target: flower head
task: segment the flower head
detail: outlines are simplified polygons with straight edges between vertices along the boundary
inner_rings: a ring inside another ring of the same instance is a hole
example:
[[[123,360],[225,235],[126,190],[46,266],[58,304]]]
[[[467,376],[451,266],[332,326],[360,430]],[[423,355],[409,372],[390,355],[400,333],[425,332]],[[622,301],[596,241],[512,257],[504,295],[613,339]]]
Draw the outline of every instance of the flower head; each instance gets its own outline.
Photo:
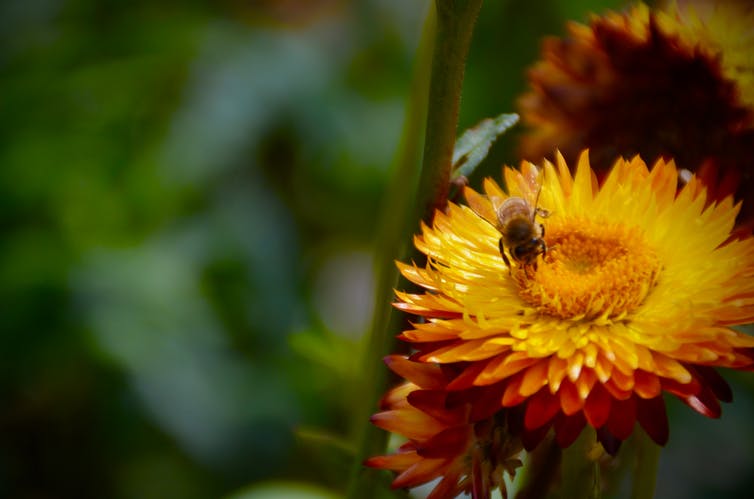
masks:
[[[677,193],[678,172],[673,162],[658,161],[650,171],[641,159],[619,160],[600,187],[584,152],[573,176],[559,153],[555,165],[545,161],[542,173],[532,163],[523,163],[521,170],[505,169],[506,193],[489,178],[484,184],[485,196],[466,188],[467,207],[450,203],[446,212],[437,212],[432,227],[424,226],[415,246],[429,258],[426,266],[398,264],[404,276],[426,290],[421,293],[397,292],[397,308],[424,318],[400,336],[417,350],[411,359],[456,373],[443,390],[452,393],[490,386],[502,394],[492,402],[503,408],[518,408],[523,414],[522,442],[531,449],[552,426],[559,445],[568,446],[587,424],[595,428],[604,447],[612,453],[631,433],[637,421],[657,444],[664,444],[669,436],[663,393],[672,393],[705,417],[720,417],[720,401],[729,401],[732,394],[715,367],[752,368],[754,339],[729,327],[754,322],[754,238],[728,239],[739,208],[730,198],[708,205],[705,188],[694,177]],[[531,266],[513,263],[508,268],[500,253],[498,209],[510,196],[536,202],[535,223],[543,224],[546,250]]]
[[[705,168],[704,178],[719,196],[712,200],[721,200],[734,191],[742,200],[754,193],[754,170],[749,159],[750,144],[754,143],[754,39],[754,10],[740,2],[686,2],[672,5],[663,11],[651,10],[642,3],[622,13],[611,12],[591,19],[589,25],[569,24],[567,37],[546,39],[542,48],[542,59],[529,71],[531,89],[519,99],[522,121],[530,126],[521,143],[521,156],[533,159],[543,158],[559,147],[569,162],[574,162],[581,150],[589,147],[594,170],[608,172],[615,157],[640,155],[647,160],[672,157],[680,168],[695,172]],[[754,214],[750,206],[745,206],[746,218]]]
[[[675,20],[678,32],[684,37],[685,44],[697,45],[719,57],[722,71],[725,77],[735,82],[739,90],[741,99],[749,108],[754,108],[754,58],[750,55],[754,45],[754,4],[746,0],[677,0],[668,2],[664,10],[670,18]]]

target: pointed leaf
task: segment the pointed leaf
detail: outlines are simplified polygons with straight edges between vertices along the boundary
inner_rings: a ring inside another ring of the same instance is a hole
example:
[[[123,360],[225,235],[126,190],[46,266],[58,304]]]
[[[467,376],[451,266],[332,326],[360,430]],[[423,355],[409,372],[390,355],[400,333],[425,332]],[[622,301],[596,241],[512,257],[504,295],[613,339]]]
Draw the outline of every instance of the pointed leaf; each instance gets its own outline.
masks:
[[[484,119],[474,127],[465,131],[456,142],[453,155],[453,178],[470,175],[474,170],[486,157],[491,146],[497,139],[501,135],[517,123],[519,118],[517,114],[502,114],[495,118]]]

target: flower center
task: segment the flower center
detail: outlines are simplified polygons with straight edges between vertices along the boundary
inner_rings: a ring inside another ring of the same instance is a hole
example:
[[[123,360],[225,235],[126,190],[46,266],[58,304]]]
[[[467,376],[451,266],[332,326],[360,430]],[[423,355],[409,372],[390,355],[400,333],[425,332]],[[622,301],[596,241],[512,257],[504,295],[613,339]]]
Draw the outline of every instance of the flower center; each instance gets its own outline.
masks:
[[[533,274],[523,269],[514,276],[519,286],[519,294],[524,301],[536,307],[540,313],[564,319],[619,319],[639,306],[656,283],[661,266],[658,258],[646,242],[637,228],[591,220],[570,219],[548,228],[546,240],[548,247],[547,255]]]

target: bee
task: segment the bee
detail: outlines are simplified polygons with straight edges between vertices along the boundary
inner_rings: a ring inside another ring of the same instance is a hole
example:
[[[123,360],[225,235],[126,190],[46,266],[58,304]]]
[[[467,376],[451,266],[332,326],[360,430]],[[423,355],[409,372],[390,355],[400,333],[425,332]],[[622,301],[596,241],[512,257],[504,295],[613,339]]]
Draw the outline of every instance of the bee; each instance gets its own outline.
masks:
[[[506,253],[506,249],[512,259],[520,266],[525,269],[531,267],[536,268],[536,261],[539,254],[546,256],[547,246],[544,240],[545,230],[544,225],[536,221],[537,214],[543,218],[549,217],[550,212],[537,206],[539,195],[539,189],[533,205],[524,198],[512,196],[506,199],[495,208],[497,220],[497,228],[501,234],[499,242],[499,250],[510,272],[511,263]]]

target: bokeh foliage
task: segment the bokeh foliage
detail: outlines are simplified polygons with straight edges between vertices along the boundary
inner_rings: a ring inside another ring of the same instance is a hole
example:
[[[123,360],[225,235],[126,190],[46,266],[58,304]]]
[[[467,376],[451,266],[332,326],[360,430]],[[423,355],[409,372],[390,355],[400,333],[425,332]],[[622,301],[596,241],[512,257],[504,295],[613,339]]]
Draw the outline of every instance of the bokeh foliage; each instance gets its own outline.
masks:
[[[335,493],[343,489],[356,425],[350,409],[361,394],[357,385],[362,338],[371,314],[374,230],[398,141],[426,1],[370,0],[171,2],[68,0],[14,0],[0,5],[0,311],[0,497],[152,498],[261,497],[325,493],[288,484],[255,489],[262,482],[307,482]],[[562,33],[564,19],[586,20],[586,12],[599,12],[620,2],[551,0],[532,2],[497,0],[484,3],[470,53],[460,119],[461,129],[514,108],[515,98],[525,86],[525,68],[536,59],[541,35]],[[733,378],[738,401],[727,409],[722,423],[671,410],[673,434],[662,463],[657,497],[743,497],[751,485],[753,431],[747,419],[754,411],[751,380]],[[499,173],[499,164],[516,162],[514,131],[497,143],[472,180]]]

